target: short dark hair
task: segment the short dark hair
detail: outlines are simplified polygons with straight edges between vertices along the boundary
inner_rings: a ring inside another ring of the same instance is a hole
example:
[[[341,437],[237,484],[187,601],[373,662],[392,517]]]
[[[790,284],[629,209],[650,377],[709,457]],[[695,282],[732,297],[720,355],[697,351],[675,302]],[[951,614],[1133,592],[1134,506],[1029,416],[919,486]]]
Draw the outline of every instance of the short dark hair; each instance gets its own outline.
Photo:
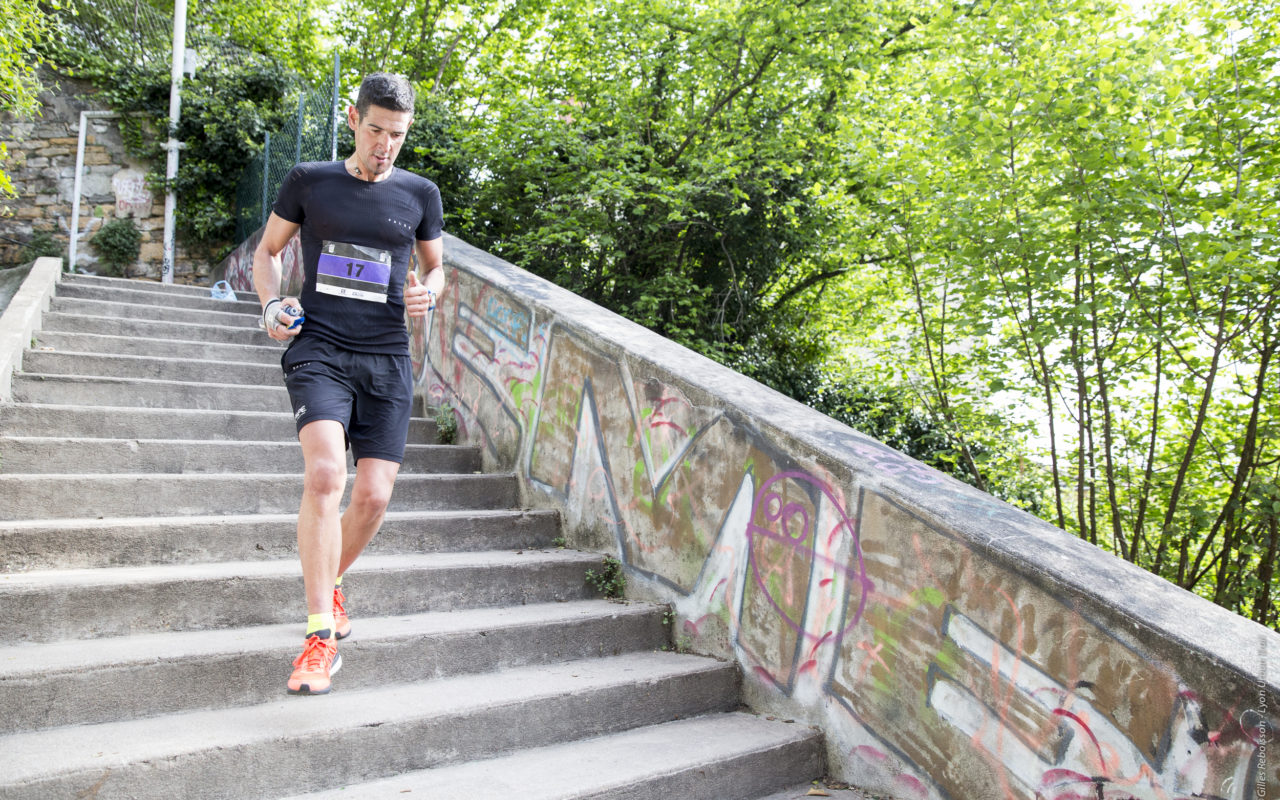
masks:
[[[356,106],[360,119],[364,118],[370,106],[375,106],[392,111],[414,113],[415,95],[413,88],[404,76],[382,72],[367,75],[361,83],[357,97]]]

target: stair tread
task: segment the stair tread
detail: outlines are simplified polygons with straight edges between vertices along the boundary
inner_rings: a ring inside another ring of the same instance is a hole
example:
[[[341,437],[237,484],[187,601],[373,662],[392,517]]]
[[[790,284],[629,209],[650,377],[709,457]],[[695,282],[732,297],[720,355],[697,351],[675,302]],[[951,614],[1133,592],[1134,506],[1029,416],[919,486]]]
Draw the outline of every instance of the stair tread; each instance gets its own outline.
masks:
[[[215,447],[260,447],[297,448],[301,446],[296,439],[274,440],[263,439],[259,440],[243,439],[228,440],[219,439],[160,438],[69,436],[32,436],[0,432],[0,441],[35,444],[58,443],[70,445],[83,444],[106,446],[113,444],[162,445],[178,445],[186,447],[210,446]],[[478,445],[452,445],[407,442],[406,451],[477,451],[481,449]]]
[[[0,750],[6,754],[5,784],[23,784],[47,775],[114,769],[216,749],[239,748],[251,743],[301,742],[309,736],[334,736],[353,729],[394,724],[417,719],[447,717],[526,702],[576,696],[596,690],[622,686],[649,685],[685,676],[731,670],[729,665],[709,659],[664,652],[641,652],[595,659],[504,669],[485,673],[344,692],[337,689],[323,699],[287,697],[255,706],[186,712],[159,717],[58,728],[0,736]]]
[[[38,348],[27,352],[42,355],[71,357],[84,361],[119,361],[143,364],[176,362],[189,365],[190,359],[176,356],[172,357],[148,355],[141,355],[125,352],[107,352],[81,351],[60,349],[56,350],[46,350]],[[278,364],[250,361],[228,360],[206,361],[219,367],[246,367],[279,373],[280,369]]]
[[[8,473],[0,474],[0,482],[41,481],[75,478],[82,481],[108,482],[115,480],[139,483],[147,481],[169,482],[174,481],[204,482],[230,479],[302,481],[303,472],[218,472],[214,473],[178,473],[172,474],[150,473],[127,473],[119,475],[96,473]],[[406,481],[434,481],[458,479],[509,479],[513,477],[512,473],[476,472],[472,473],[440,473],[432,474],[412,473],[398,474],[397,487]],[[355,476],[348,475],[348,483]]]
[[[883,795],[872,795],[853,787],[842,789],[831,788],[823,784],[821,789],[833,800],[887,800]],[[815,784],[810,782],[795,785],[783,790],[768,795],[756,800],[804,800],[810,796],[809,791]]]
[[[737,711],[679,720],[577,741],[527,749],[504,756],[446,766],[289,798],[288,800],[335,800],[357,796],[363,800],[400,800],[407,792],[416,800],[454,800],[461,797],[511,797],[526,800],[571,800],[578,797],[610,797],[642,783],[718,761],[770,750],[786,744],[815,740],[816,734],[805,726],[784,724]]]
[[[0,520],[0,533],[13,530],[54,530],[66,527],[102,529],[141,527],[163,527],[178,524],[205,524],[232,521],[248,523],[274,523],[287,524],[291,530],[297,518],[297,513],[244,514],[219,514],[96,518],[67,518],[24,520]],[[550,510],[513,508],[515,509],[437,509],[402,511],[387,511],[385,521],[446,519],[461,517],[497,518],[528,516],[555,516],[557,512]]]
[[[213,415],[252,419],[279,420],[292,420],[292,415],[286,411],[240,410],[234,409],[204,409],[126,406],[21,402],[0,403],[0,421],[8,413],[21,409],[37,412],[102,415],[122,413],[137,415],[160,415],[174,417],[204,418]],[[430,417],[415,415],[410,421],[433,422]],[[67,377],[58,375],[48,376],[32,373],[19,373],[42,377]]]
[[[210,287],[197,285],[177,283],[165,283],[158,281],[141,278],[128,278],[69,272],[62,276],[62,282],[92,286],[151,289],[181,295],[210,297]]]
[[[50,588],[74,586],[114,587],[196,581],[219,581],[300,576],[300,566],[295,558],[254,561],[237,561],[45,570],[0,574],[0,596],[14,592],[38,591]],[[599,562],[599,555],[573,550],[549,549],[523,549],[519,551],[471,551],[438,553],[385,555],[366,553],[348,572],[352,575],[372,573],[484,567],[502,567],[529,564],[580,563],[591,566]]]
[[[135,406],[112,406],[106,405],[41,403],[20,401],[18,402],[0,403],[0,419],[8,412],[15,412],[21,410],[44,411],[52,413],[59,412],[101,415],[111,412],[124,412],[136,414],[157,414],[171,416],[205,417],[212,413],[222,416],[231,415],[249,418],[282,419],[291,419],[291,415],[286,411],[270,411],[229,409],[212,411],[208,410],[184,408],[146,408]]]
[[[87,670],[116,668],[132,664],[158,662],[296,647],[302,628],[297,622],[215,630],[142,633],[87,640],[73,640],[0,646],[0,681],[30,680],[34,677]],[[577,600],[523,605],[476,608],[386,616],[359,617],[356,644],[413,635],[426,636],[472,631],[481,632],[507,627],[560,625],[575,619],[647,615],[655,612],[656,606],[640,603],[616,603],[604,600]]]
[[[118,334],[108,334],[88,332],[42,330],[35,333],[37,339],[47,336],[52,336],[56,342],[70,340],[74,342],[84,339],[106,343],[111,342],[119,342],[124,348],[119,354],[127,354],[129,346],[136,346],[137,338]],[[188,345],[211,346],[220,348],[245,350],[249,352],[279,356],[285,348],[276,344],[243,344],[212,342],[198,338],[174,338],[163,341],[167,345]],[[42,347],[36,347],[35,350],[64,353],[77,352],[103,354],[110,354],[110,351],[90,351],[61,348],[53,348],[46,350]]]
[[[282,382],[278,385],[239,384],[202,381],[181,381],[151,378],[29,372],[14,372],[14,379],[23,378],[38,381],[59,381],[71,383],[115,383],[120,384],[139,383],[153,385],[173,385],[185,388],[210,387],[244,390],[264,390],[286,394],[286,389]],[[125,406],[133,408],[138,406]]]

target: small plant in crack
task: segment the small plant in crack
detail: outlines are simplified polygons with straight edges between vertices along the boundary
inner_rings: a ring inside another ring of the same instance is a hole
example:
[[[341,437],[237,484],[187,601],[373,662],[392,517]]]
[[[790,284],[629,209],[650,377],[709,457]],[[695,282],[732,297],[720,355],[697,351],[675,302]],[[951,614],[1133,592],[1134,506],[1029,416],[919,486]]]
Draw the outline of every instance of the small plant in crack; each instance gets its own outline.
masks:
[[[442,404],[436,409],[434,420],[436,424],[438,440],[440,444],[454,444],[457,438],[458,422],[453,408],[447,404]]]
[[[605,556],[602,563],[602,568],[598,571],[591,569],[586,571],[586,581],[605,597],[611,599],[621,599],[624,594],[626,583],[626,578],[622,571],[622,565],[620,561],[610,556]]]

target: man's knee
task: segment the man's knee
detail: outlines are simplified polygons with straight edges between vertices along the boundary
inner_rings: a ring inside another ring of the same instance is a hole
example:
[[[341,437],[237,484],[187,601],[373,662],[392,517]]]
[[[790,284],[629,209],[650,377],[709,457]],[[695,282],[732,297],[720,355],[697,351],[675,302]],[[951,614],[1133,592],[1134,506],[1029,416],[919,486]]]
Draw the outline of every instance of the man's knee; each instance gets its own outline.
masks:
[[[314,458],[306,463],[304,477],[304,493],[316,498],[339,499],[345,489],[347,476],[345,461],[328,458]]]
[[[393,487],[392,483],[382,480],[376,481],[357,481],[353,489],[350,505],[356,508],[362,515],[371,516],[381,515],[386,509],[390,501]]]

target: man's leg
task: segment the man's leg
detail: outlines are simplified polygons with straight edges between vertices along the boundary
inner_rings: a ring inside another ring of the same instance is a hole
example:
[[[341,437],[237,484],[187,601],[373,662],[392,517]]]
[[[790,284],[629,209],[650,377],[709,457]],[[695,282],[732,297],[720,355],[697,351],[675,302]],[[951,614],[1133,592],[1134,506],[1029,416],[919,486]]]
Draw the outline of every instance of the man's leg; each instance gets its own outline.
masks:
[[[302,653],[296,660],[287,687],[290,694],[324,694],[330,690],[330,678],[342,665],[336,646],[337,636],[333,610],[334,588],[342,547],[342,532],[339,508],[346,482],[345,435],[342,424],[336,421],[321,419],[306,424],[298,433],[304,456],[304,485],[297,526],[298,549],[303,573],[308,613],[308,624]]]
[[[376,534],[385,515],[400,466],[397,462],[367,457],[359,460],[356,467],[356,475],[349,504],[341,519],[341,556],[336,575],[342,575],[358,557]]]
[[[326,614],[332,611],[333,586],[339,571],[343,534],[339,508],[346,482],[345,437],[341,423],[331,420],[317,420],[304,426],[299,432],[305,467],[303,494],[297,525],[298,548],[303,572],[308,614]]]
[[[358,461],[351,499],[341,519],[342,544],[338,575],[339,585],[334,587],[332,599],[336,636],[341,639],[351,634],[351,625],[346,606],[346,597],[340,585],[342,576],[363,551],[379,529],[389,502],[395,479],[400,465],[396,462],[366,457]]]
[[[349,503],[341,519],[342,543],[337,576],[339,582],[379,530],[388,506],[404,452],[412,409],[413,389],[412,367],[407,356],[362,354],[351,370],[357,389],[355,406],[347,432],[356,465],[356,474]],[[351,627],[342,586],[333,589],[333,603],[338,635],[341,639],[351,633]]]

